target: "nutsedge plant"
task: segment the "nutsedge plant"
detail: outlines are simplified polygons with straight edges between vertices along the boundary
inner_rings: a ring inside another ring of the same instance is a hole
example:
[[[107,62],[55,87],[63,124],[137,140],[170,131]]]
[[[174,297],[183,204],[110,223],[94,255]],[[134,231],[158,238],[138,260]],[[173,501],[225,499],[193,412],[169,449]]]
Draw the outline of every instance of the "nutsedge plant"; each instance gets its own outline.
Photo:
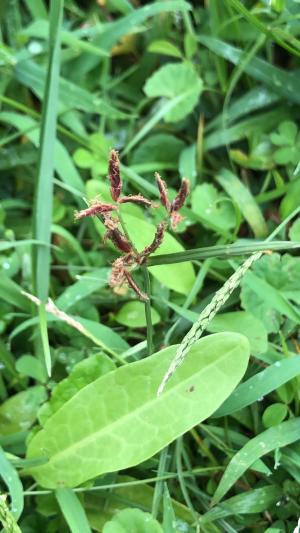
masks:
[[[123,255],[118,258],[113,262],[110,278],[110,285],[117,294],[125,283],[133,290],[141,301],[148,302],[151,296],[143,291],[135,281],[132,273],[136,268],[147,265],[147,260],[160,246],[163,241],[165,232],[169,225],[173,230],[183,218],[178,211],[183,207],[189,193],[189,181],[184,178],[177,194],[174,199],[170,202],[166,184],[158,173],[155,174],[156,180],[160,195],[160,201],[166,212],[166,217],[157,226],[153,240],[140,253],[130,238],[118,207],[125,203],[137,204],[146,208],[154,208],[158,206],[141,194],[122,196],[122,183],[118,151],[112,149],[109,160],[109,177],[111,198],[115,203],[105,203],[97,199],[91,200],[88,208],[75,212],[75,220],[80,220],[85,217],[96,216],[101,220],[106,228],[106,232],[104,236],[104,242],[110,240]]]

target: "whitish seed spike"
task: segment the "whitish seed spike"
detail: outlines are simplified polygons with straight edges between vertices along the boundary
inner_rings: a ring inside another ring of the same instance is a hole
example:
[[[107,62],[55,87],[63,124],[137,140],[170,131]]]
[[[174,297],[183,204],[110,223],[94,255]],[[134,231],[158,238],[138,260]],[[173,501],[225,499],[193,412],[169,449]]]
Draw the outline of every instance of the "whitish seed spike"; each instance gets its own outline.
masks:
[[[192,345],[201,337],[207,326],[231,295],[235,288],[237,288],[242,278],[254,262],[260,258],[264,252],[257,252],[249,257],[224,284],[218,292],[216,292],[210,304],[203,310],[198,319],[193,325],[184,338],[177,350],[175,356],[162,380],[157,392],[158,397],[163,391],[166,385],[177,369],[183,362]]]

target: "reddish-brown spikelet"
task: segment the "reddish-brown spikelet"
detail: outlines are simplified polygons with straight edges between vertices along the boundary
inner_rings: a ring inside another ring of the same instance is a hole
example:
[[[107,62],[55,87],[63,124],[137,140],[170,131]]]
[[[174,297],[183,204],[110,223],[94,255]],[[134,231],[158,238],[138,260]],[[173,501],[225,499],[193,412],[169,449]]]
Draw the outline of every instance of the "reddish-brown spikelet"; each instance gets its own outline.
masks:
[[[117,287],[123,284],[124,282],[124,257],[120,257],[114,261],[112,265],[112,269],[110,277],[110,286],[113,287]]]
[[[114,201],[118,201],[122,190],[122,183],[120,175],[120,166],[119,162],[118,151],[112,150],[110,154],[109,165],[109,172],[110,188],[111,196]]]
[[[138,296],[141,301],[145,301],[144,302],[149,300],[148,296],[144,293],[141,290],[132,277],[128,271],[124,270],[124,275],[126,279],[128,284],[135,292]]]
[[[134,203],[142,205],[146,207],[150,207],[152,206],[152,202],[140,194],[136,195],[134,195],[124,196],[120,198],[119,198],[118,202],[121,203]]]
[[[178,211],[182,208],[189,193],[190,187],[189,181],[185,178],[183,178],[179,191],[177,195],[173,201],[172,201],[170,209],[171,212]]]
[[[177,211],[173,211],[170,216],[171,218],[171,227],[174,231],[175,230],[178,224],[183,220],[184,220],[184,217],[180,215]]]
[[[155,235],[153,240],[151,244],[144,248],[144,249],[140,254],[142,258],[146,258],[147,257],[158,249],[161,244],[163,240],[166,226],[166,223],[162,222],[161,221],[157,227]]]
[[[170,207],[170,202],[168,198],[168,190],[166,184],[162,179],[159,173],[156,172],[155,175],[156,180],[160,194],[160,197],[162,205],[169,211]]]
[[[116,229],[109,231],[109,237],[110,239],[117,248],[121,251],[125,253],[129,253],[132,252],[132,246],[131,244],[126,237],[120,230]]]
[[[88,216],[95,216],[110,212],[118,208],[112,204],[97,202],[99,201],[94,201],[88,208],[80,211],[76,211],[74,216],[76,221],[77,220],[78,220]]]

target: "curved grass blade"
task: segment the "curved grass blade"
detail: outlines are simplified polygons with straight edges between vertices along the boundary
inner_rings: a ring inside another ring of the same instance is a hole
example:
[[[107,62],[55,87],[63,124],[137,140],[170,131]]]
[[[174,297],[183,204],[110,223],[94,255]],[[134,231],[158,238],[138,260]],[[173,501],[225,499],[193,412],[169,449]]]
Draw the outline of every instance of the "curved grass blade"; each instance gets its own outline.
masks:
[[[282,496],[282,490],[279,486],[273,485],[275,486],[266,486],[236,495],[226,500],[221,504],[205,513],[201,519],[202,524],[210,523],[228,516],[234,515],[258,513],[263,512],[278,501]]]
[[[23,510],[24,503],[23,490],[22,484],[17,473],[15,469],[12,465],[8,460],[4,452],[0,446],[0,474],[4,482],[8,487],[11,500],[11,511],[14,517],[17,519],[19,518]]]
[[[295,71],[288,71],[274,66],[261,58],[253,57],[245,66],[245,72],[257,80],[262,82],[284,98],[299,105],[300,101],[300,96],[297,90],[299,83],[298,73]],[[236,65],[243,59],[245,52],[241,49],[231,45],[221,40],[203,34],[196,37],[201,43],[213,52]]]
[[[69,526],[72,533],[92,533],[89,523],[86,516],[84,508],[81,503],[76,494],[70,489],[60,488],[55,491],[55,495],[62,512]]]
[[[216,178],[219,183],[233,200],[240,210],[253,231],[256,238],[257,237],[263,237],[267,235],[268,229],[262,213],[250,191],[232,172],[226,169],[223,169],[217,174]]]
[[[237,388],[218,410],[214,413],[213,417],[221,417],[229,415],[253,403],[289,381],[300,374],[300,360],[299,356],[296,356],[276,362],[238,386]]]
[[[231,460],[218,486],[213,498],[213,504],[217,504],[232,487],[237,480],[246,472],[256,460],[274,450],[288,445],[300,439],[300,418],[298,417],[284,422],[263,432],[252,439],[238,452],[234,456]]]

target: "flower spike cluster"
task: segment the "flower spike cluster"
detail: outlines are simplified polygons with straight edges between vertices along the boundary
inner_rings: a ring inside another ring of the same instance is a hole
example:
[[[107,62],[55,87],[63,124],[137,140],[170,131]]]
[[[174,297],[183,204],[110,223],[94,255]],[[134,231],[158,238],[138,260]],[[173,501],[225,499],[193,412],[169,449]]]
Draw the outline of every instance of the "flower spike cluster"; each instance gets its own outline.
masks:
[[[170,217],[171,225],[172,229],[176,229],[177,225],[184,219],[179,213],[179,211],[183,206],[185,202],[190,191],[190,186],[189,181],[185,178],[183,178],[180,188],[176,196],[172,202],[169,199],[168,190],[166,184],[162,179],[159,173],[155,173],[156,181],[159,189],[161,202],[166,209]]]
[[[115,150],[111,150],[108,168],[111,198],[116,203],[108,203],[102,202],[97,199],[91,201],[89,207],[74,214],[76,221],[88,216],[96,216],[100,218],[107,230],[104,238],[104,242],[109,239],[122,254],[120,257],[113,262],[110,280],[110,284],[117,293],[125,283],[132,288],[141,301],[147,301],[148,297],[140,288],[132,276],[131,271],[141,265],[146,263],[148,257],[156,251],[162,244],[167,225],[167,221],[163,221],[157,226],[153,241],[140,252],[138,252],[129,237],[118,214],[118,209],[120,204],[129,203],[137,204],[147,208],[156,207],[151,201],[140,194],[134,195],[122,196],[122,182],[120,172],[120,166],[118,152]],[[161,204],[166,208],[173,230],[182,218],[178,212],[184,204],[189,192],[189,180],[183,179],[180,189],[173,202],[169,200],[167,186],[158,173],[156,173],[156,179],[160,194]]]

